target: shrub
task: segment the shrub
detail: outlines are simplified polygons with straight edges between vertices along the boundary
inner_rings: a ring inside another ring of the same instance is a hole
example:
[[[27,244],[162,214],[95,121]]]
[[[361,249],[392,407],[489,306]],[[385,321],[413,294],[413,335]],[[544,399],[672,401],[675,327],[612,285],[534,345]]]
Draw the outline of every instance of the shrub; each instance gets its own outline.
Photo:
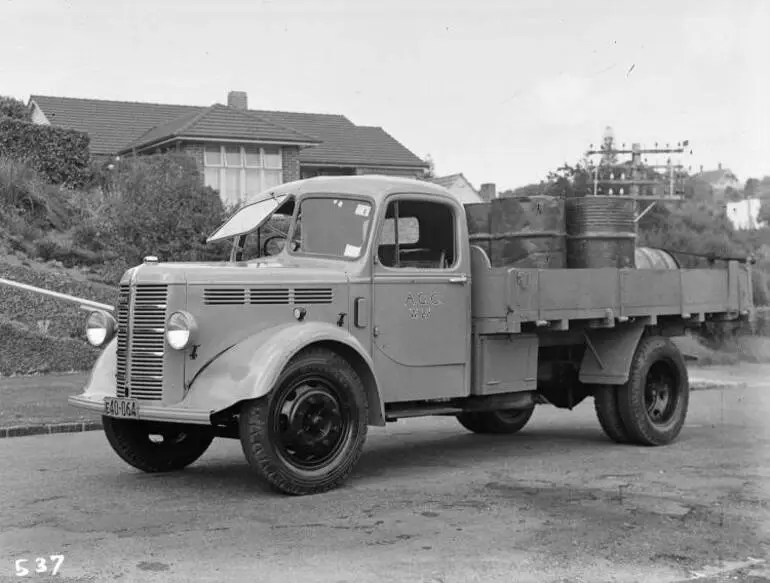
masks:
[[[124,159],[117,164],[113,180],[113,193],[105,203],[104,224],[96,229],[101,228],[109,232],[109,247],[130,264],[138,264],[145,255],[155,255],[165,261],[211,260],[219,257],[220,247],[206,246],[205,239],[224,219],[224,209],[219,195],[213,190],[203,185],[195,160],[186,155],[173,153]]]
[[[7,158],[0,158],[0,211],[4,224],[10,233],[26,238],[38,238],[40,230],[67,230],[78,214],[68,199],[68,192],[50,184],[26,162]]]
[[[31,110],[21,101],[12,97],[4,96],[0,96],[0,118],[5,117],[26,121],[31,121]]]
[[[52,183],[72,187],[82,186],[89,180],[90,170],[89,138],[87,134],[67,129],[51,126],[40,125],[3,116],[0,120],[0,151],[6,156],[14,159],[27,161],[33,168],[42,174]]]
[[[76,337],[84,339],[84,327],[87,313],[77,305],[55,298],[42,295],[35,292],[0,286],[0,320],[12,320],[36,329],[38,321],[50,321],[49,334],[58,337]],[[42,288],[115,306],[118,298],[118,289],[88,281],[82,275],[78,278],[71,272],[48,268],[44,269],[4,263],[0,265],[0,277]]]
[[[100,352],[86,343],[73,339],[52,337],[42,332],[36,327],[31,329],[13,322],[0,321],[0,375],[29,374],[80,371],[91,370]]]

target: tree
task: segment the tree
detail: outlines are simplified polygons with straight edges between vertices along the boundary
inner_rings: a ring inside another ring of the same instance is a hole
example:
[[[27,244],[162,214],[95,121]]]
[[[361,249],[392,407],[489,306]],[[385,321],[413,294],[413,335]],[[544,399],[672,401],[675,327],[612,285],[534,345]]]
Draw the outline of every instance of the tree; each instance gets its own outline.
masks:
[[[0,96],[0,118],[7,117],[24,121],[31,121],[31,110],[21,101],[12,97],[6,96]]]
[[[428,167],[423,176],[424,179],[429,180],[436,178],[435,169],[435,164],[433,159],[431,155],[427,154],[424,160]]]

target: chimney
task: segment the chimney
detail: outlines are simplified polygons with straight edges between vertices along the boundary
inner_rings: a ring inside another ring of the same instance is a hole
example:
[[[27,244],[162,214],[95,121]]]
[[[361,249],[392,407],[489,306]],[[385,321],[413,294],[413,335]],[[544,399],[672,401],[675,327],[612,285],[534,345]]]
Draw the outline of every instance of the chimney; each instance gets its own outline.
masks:
[[[229,107],[244,110],[248,109],[248,100],[247,93],[242,91],[229,91],[227,102]]]
[[[484,202],[489,202],[497,197],[496,190],[496,183],[485,183],[481,184],[479,194]]]

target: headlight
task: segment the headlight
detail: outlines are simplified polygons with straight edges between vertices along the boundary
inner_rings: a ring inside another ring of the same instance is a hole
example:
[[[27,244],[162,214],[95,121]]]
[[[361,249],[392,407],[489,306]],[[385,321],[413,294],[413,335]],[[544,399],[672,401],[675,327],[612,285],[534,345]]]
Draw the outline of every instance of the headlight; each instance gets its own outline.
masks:
[[[86,325],[86,336],[89,343],[95,347],[100,347],[106,344],[113,338],[116,328],[116,321],[110,314],[100,311],[94,311],[89,315]]]
[[[187,312],[181,311],[173,313],[168,320],[166,330],[166,339],[170,347],[176,350],[182,350],[194,343],[197,333],[197,325],[192,315]]]

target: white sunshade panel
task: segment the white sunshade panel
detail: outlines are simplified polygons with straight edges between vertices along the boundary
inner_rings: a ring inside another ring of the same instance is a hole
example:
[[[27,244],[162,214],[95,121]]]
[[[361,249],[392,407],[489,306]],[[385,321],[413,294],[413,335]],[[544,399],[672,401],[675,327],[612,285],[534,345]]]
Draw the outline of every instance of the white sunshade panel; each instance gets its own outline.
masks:
[[[209,243],[232,238],[244,234],[248,233],[261,226],[287,198],[289,194],[284,194],[275,196],[263,197],[254,202],[248,202],[240,209],[207,239]]]

